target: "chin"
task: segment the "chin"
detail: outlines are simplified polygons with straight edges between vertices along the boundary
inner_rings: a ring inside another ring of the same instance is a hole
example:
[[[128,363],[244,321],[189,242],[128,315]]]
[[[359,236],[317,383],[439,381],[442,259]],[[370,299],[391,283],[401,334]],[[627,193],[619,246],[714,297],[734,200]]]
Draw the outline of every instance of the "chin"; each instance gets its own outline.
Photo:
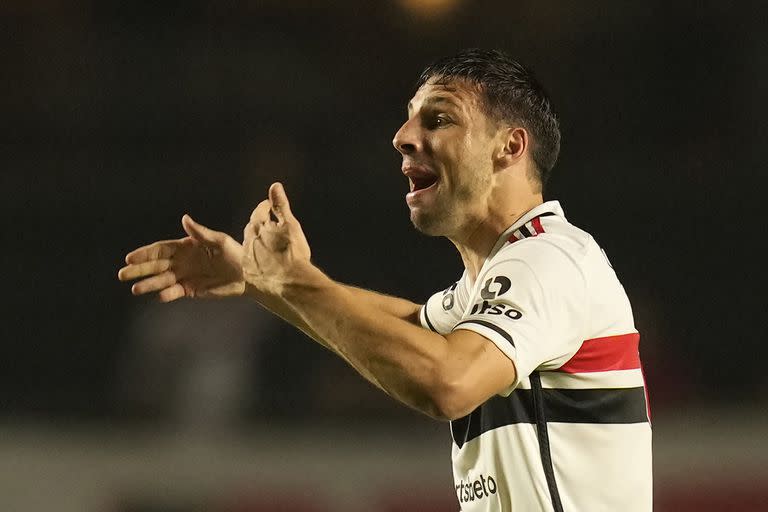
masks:
[[[412,223],[417,230],[428,236],[447,236],[450,234],[450,230],[446,224],[448,224],[447,219],[445,215],[428,214],[423,212],[418,213],[412,210],[410,217]]]

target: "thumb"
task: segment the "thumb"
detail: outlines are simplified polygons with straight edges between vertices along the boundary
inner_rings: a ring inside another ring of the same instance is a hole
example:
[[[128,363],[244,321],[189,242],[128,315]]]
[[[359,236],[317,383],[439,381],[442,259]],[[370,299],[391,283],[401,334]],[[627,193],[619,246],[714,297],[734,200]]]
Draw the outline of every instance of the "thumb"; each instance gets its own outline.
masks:
[[[218,243],[220,240],[220,233],[210,229],[203,225],[196,222],[186,213],[182,218],[182,225],[186,233],[192,238],[197,241],[209,244]]]
[[[294,219],[290,209],[290,205],[282,183],[276,182],[270,186],[268,195],[271,205],[272,212],[273,212],[279,223],[283,223],[284,221]]]

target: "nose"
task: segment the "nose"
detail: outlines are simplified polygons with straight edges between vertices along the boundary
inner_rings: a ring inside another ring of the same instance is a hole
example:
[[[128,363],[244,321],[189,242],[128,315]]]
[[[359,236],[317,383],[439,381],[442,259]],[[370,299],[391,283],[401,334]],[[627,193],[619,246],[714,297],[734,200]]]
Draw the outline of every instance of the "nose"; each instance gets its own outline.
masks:
[[[407,120],[399,129],[394,136],[392,143],[395,149],[403,155],[411,154],[420,150],[421,146],[419,142],[416,118]]]

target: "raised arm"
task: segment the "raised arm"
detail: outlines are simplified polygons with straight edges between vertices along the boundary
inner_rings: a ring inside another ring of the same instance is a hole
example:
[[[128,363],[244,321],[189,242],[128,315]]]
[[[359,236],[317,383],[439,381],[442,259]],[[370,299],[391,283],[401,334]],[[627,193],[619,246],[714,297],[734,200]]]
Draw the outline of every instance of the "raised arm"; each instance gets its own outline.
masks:
[[[270,187],[270,197],[255,209],[245,230],[243,246],[227,234],[209,229],[185,215],[181,222],[188,236],[180,239],[161,241],[137,249],[126,256],[126,265],[117,273],[121,281],[138,280],[131,288],[135,295],[157,293],[160,301],[167,302],[183,298],[214,298],[247,295],[344,359],[365,378],[407,405],[436,418],[453,419],[464,416],[515,381],[515,365],[491,341],[472,331],[460,330],[444,336],[421,328],[418,319],[419,306],[409,301],[334,282],[310,263],[310,250],[299,223],[293,216],[281,184]],[[277,221],[270,219],[270,211],[276,216]]]
[[[444,419],[454,419],[466,415],[492,396],[509,387],[515,380],[515,365],[491,341],[472,331],[460,330],[444,336],[419,327],[413,321],[376,306],[375,301],[359,300],[355,291],[332,280],[311,264],[309,247],[300,225],[291,212],[287,198],[281,184],[274,184],[269,191],[269,198],[255,209],[245,230],[243,274],[250,292],[291,309],[332,350],[345,359],[364,376],[402,402],[431,416]],[[410,312],[414,319],[419,308],[413,307]],[[270,218],[270,211],[277,219]]]

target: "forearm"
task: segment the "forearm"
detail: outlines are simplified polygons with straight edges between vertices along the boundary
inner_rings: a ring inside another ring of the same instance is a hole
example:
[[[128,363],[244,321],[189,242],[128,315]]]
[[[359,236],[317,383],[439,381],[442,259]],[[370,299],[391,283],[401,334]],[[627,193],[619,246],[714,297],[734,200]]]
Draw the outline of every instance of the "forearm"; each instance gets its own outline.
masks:
[[[339,284],[353,294],[354,299],[372,309],[377,310],[384,314],[394,316],[401,319],[420,327],[419,316],[420,305],[414,303],[408,300],[353,286],[340,283]]]
[[[446,338],[417,326],[418,306],[409,302],[336,283],[308,263],[299,271],[300,277],[285,286],[282,296],[276,300],[293,311],[301,320],[326,346],[346,360],[360,373],[389,394],[401,401],[432,416],[441,416],[434,399],[442,383],[440,371],[448,349]]]
[[[332,351],[348,362],[355,370],[372,383],[384,391],[388,392],[366,368],[351,361],[343,354],[334,349],[332,342],[322,336],[311,327],[294,308],[277,297],[259,293],[253,286],[246,285],[246,295],[257,301],[263,307],[299,329],[321,345]],[[420,306],[407,300],[347,285],[341,285],[353,295],[355,301],[366,304],[370,308],[375,309],[409,322],[418,325],[418,313]]]
[[[250,285],[246,284],[245,295],[253,299],[270,312],[296,327],[319,343],[329,348],[327,343],[305,322],[297,312],[287,304],[276,297],[260,293]]]
[[[356,301],[363,303],[368,307],[409,322],[420,327],[419,316],[419,310],[421,306],[405,299],[349,285],[337,283],[350,292]],[[245,294],[258,302],[268,310],[310,335],[311,328],[303,320],[299,314],[278,298],[259,293],[253,286],[246,283]]]

